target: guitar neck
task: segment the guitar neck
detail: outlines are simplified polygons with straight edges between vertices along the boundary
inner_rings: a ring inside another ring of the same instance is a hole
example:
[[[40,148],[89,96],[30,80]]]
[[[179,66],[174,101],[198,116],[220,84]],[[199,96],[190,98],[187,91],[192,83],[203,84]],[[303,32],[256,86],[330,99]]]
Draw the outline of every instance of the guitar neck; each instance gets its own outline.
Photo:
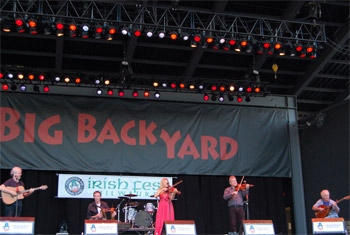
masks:
[[[27,193],[31,190],[29,189],[25,190],[20,192],[23,194],[23,193]],[[34,191],[41,189],[41,187],[37,187],[33,189],[35,190]]]

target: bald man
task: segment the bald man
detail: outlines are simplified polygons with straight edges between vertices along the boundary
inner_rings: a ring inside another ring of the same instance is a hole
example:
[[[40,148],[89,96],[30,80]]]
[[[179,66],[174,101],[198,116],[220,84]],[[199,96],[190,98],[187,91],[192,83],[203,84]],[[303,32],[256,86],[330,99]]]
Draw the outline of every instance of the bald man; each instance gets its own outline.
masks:
[[[313,205],[312,210],[314,210],[316,212],[321,212],[325,209],[323,207],[319,207],[323,205],[327,206],[331,206],[330,211],[326,217],[324,218],[337,218],[339,217],[338,214],[340,210],[336,202],[330,199],[330,195],[329,191],[325,189],[326,190],[322,190],[320,194],[321,195],[321,199],[320,199]]]
[[[1,185],[0,186],[0,191],[7,193],[15,197],[19,194],[19,186],[23,186],[24,188],[24,182],[20,181],[22,174],[22,169],[19,167],[13,167],[10,173],[12,177],[6,181]],[[9,205],[5,204],[4,203],[5,208],[5,212],[4,216],[7,217],[19,217],[21,216],[22,208],[22,201],[23,200],[19,199],[17,201]],[[29,196],[34,190],[32,187],[29,192],[30,193],[26,193],[22,195],[24,196]],[[15,190],[11,190],[6,187],[9,187],[17,189]]]

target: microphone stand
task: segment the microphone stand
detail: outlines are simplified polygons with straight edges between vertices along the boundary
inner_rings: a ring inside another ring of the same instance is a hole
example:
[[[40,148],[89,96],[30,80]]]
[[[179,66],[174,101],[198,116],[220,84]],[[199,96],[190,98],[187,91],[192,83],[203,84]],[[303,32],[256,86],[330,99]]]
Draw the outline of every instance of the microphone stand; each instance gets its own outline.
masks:
[[[247,193],[246,198],[246,203],[245,201],[246,207],[246,215],[248,221],[249,219],[249,197]]]
[[[117,217],[117,221],[120,222],[120,207],[123,201],[124,201],[124,197],[121,202],[118,204],[117,209],[118,216]]]
[[[17,193],[16,199],[15,212],[15,217],[17,217],[18,211],[18,195]]]

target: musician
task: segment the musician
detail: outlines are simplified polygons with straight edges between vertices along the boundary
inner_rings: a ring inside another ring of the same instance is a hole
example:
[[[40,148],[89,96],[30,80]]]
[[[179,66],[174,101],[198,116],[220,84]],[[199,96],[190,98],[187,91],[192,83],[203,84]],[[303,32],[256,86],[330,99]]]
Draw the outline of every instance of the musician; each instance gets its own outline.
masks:
[[[19,186],[20,187],[21,185],[24,189],[24,182],[20,181],[22,174],[22,169],[19,167],[13,167],[10,173],[12,177],[6,181],[1,185],[0,186],[0,191],[9,194],[14,197],[15,197],[20,194]],[[13,203],[9,205],[8,205],[4,203],[5,211],[4,217],[19,217],[21,216],[22,208],[22,199],[18,199]],[[28,193],[24,193],[23,196],[26,197],[33,193],[35,189],[31,188]],[[7,188],[7,187],[11,187],[12,188]]]
[[[243,205],[243,198],[247,196],[249,192],[249,184],[245,185],[245,189],[239,187],[235,176],[231,176],[230,175],[229,180],[230,187],[226,188],[224,192],[223,199],[228,200],[229,218],[230,231],[235,233],[239,232],[243,219],[245,219],[245,213]]]
[[[319,206],[325,205],[326,206],[331,206],[329,214],[324,218],[337,218],[339,217],[338,214],[340,210],[336,202],[330,199],[330,195],[329,191],[325,189],[326,190],[322,190],[320,194],[321,195],[321,199],[320,199],[313,205],[312,210],[321,212],[326,209],[325,208]]]
[[[109,207],[107,203],[103,201],[101,201],[101,192],[97,191],[93,192],[94,202],[90,203],[88,206],[87,218],[89,219],[96,220],[103,219],[103,215],[102,210],[107,209],[109,209]],[[116,211],[113,211],[112,216],[114,218],[116,214]]]
[[[164,178],[160,181],[160,186],[156,193],[154,195],[155,198],[159,197],[160,199],[157,211],[155,227],[155,235],[161,235],[162,233],[162,229],[163,225],[166,220],[174,220],[174,210],[173,206],[172,201],[175,197],[175,195],[180,192],[175,188],[170,187],[168,179]]]

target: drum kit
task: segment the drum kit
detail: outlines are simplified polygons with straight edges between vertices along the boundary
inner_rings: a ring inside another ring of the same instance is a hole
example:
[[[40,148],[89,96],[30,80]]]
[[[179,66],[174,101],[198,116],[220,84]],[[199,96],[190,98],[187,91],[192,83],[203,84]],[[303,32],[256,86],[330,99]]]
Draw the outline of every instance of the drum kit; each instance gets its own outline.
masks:
[[[138,196],[134,194],[127,194],[123,196],[118,197],[123,199],[122,201],[127,198],[127,201],[124,206],[122,210],[124,213],[124,222],[126,223],[130,223],[132,227],[136,226],[134,227],[145,228],[154,227],[154,216],[157,209],[157,207],[155,207],[153,203],[147,203],[144,205],[143,203],[135,201],[130,201],[132,198]],[[118,215],[118,219],[120,222],[119,217],[119,212]]]

